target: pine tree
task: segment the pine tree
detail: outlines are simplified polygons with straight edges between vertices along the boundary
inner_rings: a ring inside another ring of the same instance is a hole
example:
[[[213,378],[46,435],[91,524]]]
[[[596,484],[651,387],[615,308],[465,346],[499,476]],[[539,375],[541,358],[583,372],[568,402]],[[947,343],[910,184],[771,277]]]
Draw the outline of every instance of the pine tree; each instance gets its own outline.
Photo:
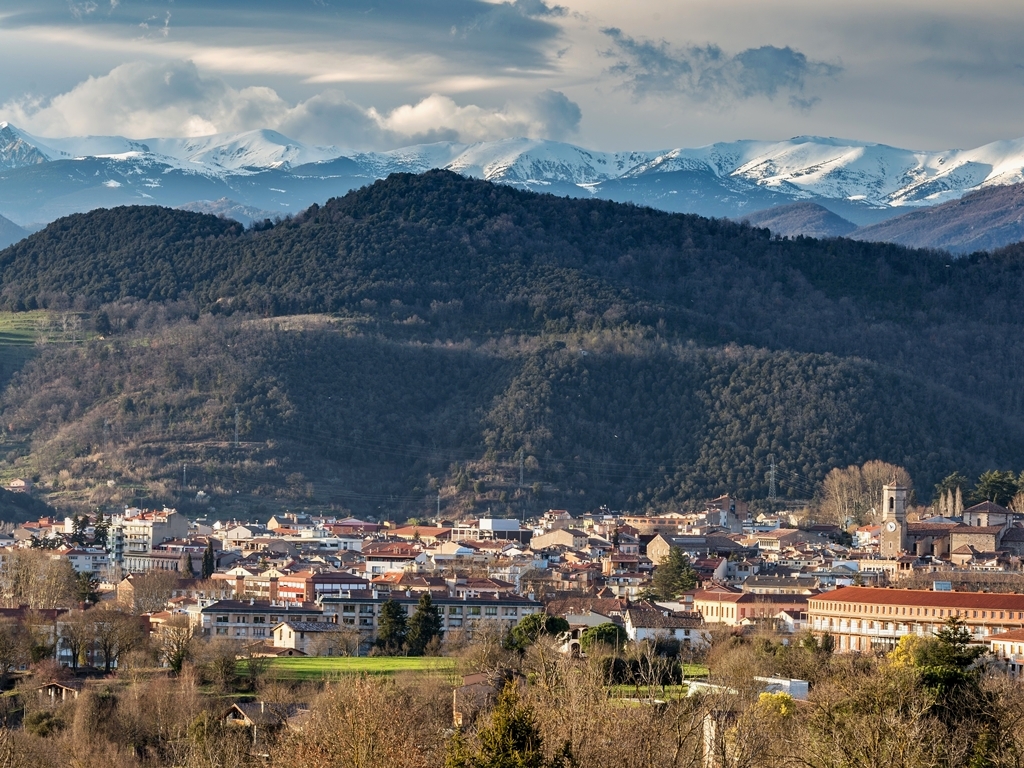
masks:
[[[80,517],[78,515],[74,515],[72,519],[72,528],[71,541],[76,544],[83,544],[84,540],[85,530],[88,524],[88,517],[84,515]]]
[[[203,555],[201,570],[201,577],[208,580],[216,570],[216,558],[213,546],[213,540],[209,537],[208,543]]]
[[[678,547],[672,547],[667,558],[655,570],[652,580],[653,589],[661,599],[672,599],[682,592],[692,589],[697,585],[697,575],[690,563],[688,556]]]
[[[410,655],[422,655],[430,642],[435,638],[440,638],[442,633],[442,619],[437,607],[433,605],[431,596],[429,592],[424,592],[420,597],[417,608],[409,620],[408,625],[407,641]]]
[[[479,748],[474,754],[461,732],[456,731],[449,741],[444,768],[566,768],[576,764],[568,741],[557,751],[551,760],[545,760],[542,749],[543,740],[532,709],[529,705],[521,702],[518,688],[514,682],[509,682],[505,686],[491,715],[491,724],[479,729]]]
[[[94,526],[94,534],[93,541],[95,545],[106,549],[108,542],[110,522],[104,517],[102,510],[97,510],[96,520]]]
[[[381,607],[378,619],[378,634],[376,642],[376,646],[388,653],[398,653],[405,647],[407,636],[407,617],[404,609],[393,599],[388,599]]]

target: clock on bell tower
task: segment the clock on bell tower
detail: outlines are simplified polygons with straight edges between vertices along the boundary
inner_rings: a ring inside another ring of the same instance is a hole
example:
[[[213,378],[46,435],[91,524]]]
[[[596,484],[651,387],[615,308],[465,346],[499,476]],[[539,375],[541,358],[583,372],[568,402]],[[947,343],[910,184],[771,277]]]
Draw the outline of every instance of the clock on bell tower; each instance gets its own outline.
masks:
[[[907,488],[894,482],[883,486],[882,501],[882,529],[880,539],[880,553],[883,558],[896,558],[907,551],[906,503]]]

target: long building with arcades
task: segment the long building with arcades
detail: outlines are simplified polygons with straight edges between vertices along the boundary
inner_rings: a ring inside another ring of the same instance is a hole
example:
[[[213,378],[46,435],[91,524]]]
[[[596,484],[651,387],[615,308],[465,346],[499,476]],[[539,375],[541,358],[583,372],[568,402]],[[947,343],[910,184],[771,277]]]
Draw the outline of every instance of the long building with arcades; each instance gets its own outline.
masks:
[[[862,587],[845,587],[826,593],[809,597],[807,610],[808,626],[816,636],[832,635],[838,652],[867,652],[892,649],[904,635],[929,636],[935,634],[951,616],[962,620],[972,635],[972,643],[987,643],[992,636],[1011,630],[1024,629],[1024,594],[959,592]]]

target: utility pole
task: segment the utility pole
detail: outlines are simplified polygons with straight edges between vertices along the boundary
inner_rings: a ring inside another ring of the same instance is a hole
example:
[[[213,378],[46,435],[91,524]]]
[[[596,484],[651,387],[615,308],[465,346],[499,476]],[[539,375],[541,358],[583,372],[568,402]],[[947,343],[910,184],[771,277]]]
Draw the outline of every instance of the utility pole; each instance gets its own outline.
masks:
[[[187,486],[186,479],[186,473],[187,463],[183,463],[182,468],[182,489],[185,490]]]
[[[439,521],[440,519],[440,512],[441,496],[440,492],[438,492],[437,501],[437,517]]]
[[[776,468],[774,456],[772,453],[769,457],[770,463],[770,470],[769,493],[768,499],[771,505],[773,505],[777,502],[776,481]]]
[[[238,448],[239,442],[239,411],[237,405],[235,408],[234,441],[235,448]]]
[[[524,473],[525,453],[523,449],[520,449],[520,463],[519,461],[520,467],[519,488],[522,489],[524,482]]]

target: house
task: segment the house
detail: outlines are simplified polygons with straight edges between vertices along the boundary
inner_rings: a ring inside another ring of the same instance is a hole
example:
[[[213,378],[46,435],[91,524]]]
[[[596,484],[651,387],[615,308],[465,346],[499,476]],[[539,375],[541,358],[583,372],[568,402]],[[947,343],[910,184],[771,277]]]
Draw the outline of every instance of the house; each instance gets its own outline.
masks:
[[[421,542],[426,545],[430,546],[450,540],[453,528],[422,526],[406,526],[404,527],[395,529],[390,535],[403,540],[413,542]]]
[[[573,528],[560,528],[538,535],[534,535],[531,540],[530,548],[536,551],[551,547],[563,547],[576,550],[581,550],[587,548],[589,541],[589,536],[583,531]]]
[[[799,612],[806,612],[809,596],[800,594],[758,594],[737,591],[729,588],[716,586],[712,588],[697,591],[694,595],[694,610],[700,613],[706,623],[736,626],[765,621],[772,621],[779,611],[788,610]]]
[[[240,640],[263,640],[272,638],[272,628],[285,620],[304,622],[315,622],[323,620],[323,610],[316,604],[287,605],[273,604],[268,601],[220,600],[191,612],[190,620],[194,628],[204,636],[217,636]]]
[[[23,478],[17,478],[8,482],[5,486],[6,490],[12,492],[31,493],[33,488],[33,484],[31,480]]]
[[[761,532],[756,535],[757,545],[761,552],[779,552],[787,548],[806,541],[808,534],[797,529],[784,529],[780,528],[772,531]]]
[[[259,701],[233,704],[222,717],[222,721],[229,727],[244,727],[250,729],[254,746],[263,743],[269,735],[285,727],[295,730],[300,730],[309,716],[310,710],[307,704],[282,704]]]
[[[286,620],[272,628],[272,641],[274,648],[292,649],[309,656],[325,656],[329,657],[355,655],[358,651],[358,639],[354,645],[344,636],[345,628],[333,622]]]
[[[1005,664],[1008,673],[1013,677],[1019,677],[1024,670],[1024,629],[1018,629],[994,635],[989,638],[989,648],[992,655]]]
[[[381,542],[367,545],[362,550],[364,558],[364,570],[368,577],[374,576],[391,571],[401,571],[408,568],[412,569],[427,562],[427,557],[420,547],[412,543],[400,542]]]
[[[684,613],[677,613],[662,609],[639,607],[632,607],[626,610],[625,623],[626,633],[630,640],[636,642],[674,639],[684,646],[697,648],[705,646],[708,641],[701,629],[705,623],[698,612]]]
[[[453,690],[453,722],[456,729],[472,725],[480,714],[491,711],[505,685],[522,683],[522,678],[518,677],[511,681],[506,677],[496,672],[480,672],[463,676],[463,684]]]

